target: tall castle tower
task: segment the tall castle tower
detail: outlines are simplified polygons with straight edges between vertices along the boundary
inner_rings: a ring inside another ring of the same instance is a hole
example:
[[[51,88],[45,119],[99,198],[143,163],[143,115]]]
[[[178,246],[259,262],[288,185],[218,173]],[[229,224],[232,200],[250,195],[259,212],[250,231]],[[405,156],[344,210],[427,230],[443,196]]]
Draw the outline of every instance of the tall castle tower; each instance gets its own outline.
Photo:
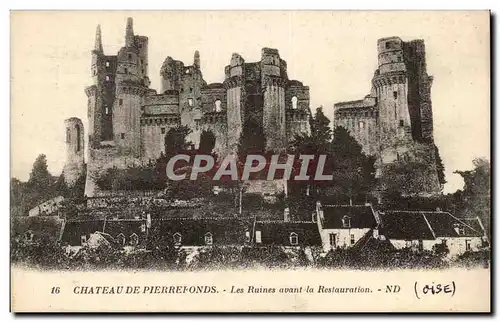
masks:
[[[433,78],[427,74],[425,55],[425,48],[423,40],[402,41],[399,37],[388,37],[377,40],[378,62],[378,67],[372,79],[372,91],[361,100],[338,103],[334,105],[335,115],[334,121],[335,127],[340,126],[345,127],[350,133],[362,146],[365,153],[377,156],[376,167],[378,176],[382,175],[384,167],[396,161],[407,159],[428,164],[421,176],[426,185],[425,192],[434,193],[440,190],[440,186],[437,176],[435,150],[433,135],[433,122],[430,92]]]
[[[277,152],[283,151],[287,146],[286,134],[285,105],[285,90],[287,82],[286,75],[286,63],[280,59],[278,50],[269,48],[263,48],[261,54],[261,66],[262,88],[264,92],[263,127],[266,138],[267,149]]]
[[[112,109],[115,92],[115,81],[114,76],[116,69],[116,57],[110,56],[105,56],[103,52],[101,30],[100,25],[98,25],[96,31],[95,44],[91,54],[91,72],[93,84],[84,90],[88,98],[87,104],[88,110],[89,132],[89,147],[95,147],[99,146],[100,142],[112,140],[113,136],[112,127],[112,118],[113,120]]]
[[[84,129],[82,121],[79,118],[73,117],[64,121],[66,134],[66,162],[64,166],[63,171],[65,181],[69,186],[73,185],[76,181],[84,172],[85,167],[84,158]]]
[[[141,114],[141,106],[142,98],[148,90],[149,82],[147,75],[147,47],[148,41],[147,37],[142,37],[134,35],[132,18],[128,18],[126,27],[125,38],[125,46],[120,49],[117,57],[116,80],[115,78],[116,88],[115,100],[113,106],[113,125],[114,141],[121,154],[139,158],[141,154],[140,120]]]
[[[228,142],[228,147],[230,151],[236,151],[239,140],[242,130],[244,121],[245,111],[244,96],[245,98],[245,61],[239,54],[233,53],[230,61],[230,65],[226,67],[226,79],[224,83],[227,93],[226,92],[227,106],[227,120]]]
[[[394,37],[379,39],[377,43],[378,51],[378,71],[372,81],[378,106],[379,124],[379,140],[381,155],[380,154],[382,164],[391,162],[397,159],[399,154],[405,152],[406,144],[411,141],[411,134],[412,130],[407,97],[408,95],[408,82],[406,65],[404,61],[403,44],[401,39]]]

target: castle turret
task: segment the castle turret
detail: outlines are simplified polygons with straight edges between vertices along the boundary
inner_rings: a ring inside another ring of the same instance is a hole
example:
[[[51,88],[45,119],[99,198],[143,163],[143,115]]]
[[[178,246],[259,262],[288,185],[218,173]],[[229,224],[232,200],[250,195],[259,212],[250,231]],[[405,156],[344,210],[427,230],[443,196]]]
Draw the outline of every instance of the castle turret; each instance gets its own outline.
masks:
[[[286,130],[285,107],[285,93],[286,79],[282,76],[286,75],[286,71],[282,71],[282,65],[286,70],[286,64],[281,60],[277,49],[267,48],[263,48],[261,54],[261,79],[262,89],[264,93],[263,126],[267,144],[267,149],[278,152],[286,148]]]
[[[227,110],[227,119],[228,147],[229,151],[236,151],[240,135],[242,131],[242,126],[244,118],[244,107],[242,103],[245,97],[244,78],[244,69],[245,61],[239,54],[233,53],[231,58],[230,65],[226,67],[226,78],[224,82],[224,87],[226,88]]]
[[[198,50],[196,50],[194,54],[194,59],[193,66],[196,68],[200,69],[200,55]]]
[[[140,131],[141,101],[148,89],[144,83],[144,77],[145,71],[143,66],[147,61],[147,37],[142,37],[134,36],[132,19],[128,17],[125,34],[125,46],[120,49],[117,59],[116,80],[116,91],[113,109],[113,130],[115,143],[119,148],[121,154],[133,157],[140,157],[141,152]],[[137,48],[140,44],[141,48]]]
[[[84,172],[85,165],[84,162],[84,129],[82,121],[78,118],[73,117],[65,120],[66,146],[66,160],[63,171],[65,182],[69,185],[73,185],[76,181]]]
[[[397,159],[400,153],[404,152],[405,144],[411,140],[411,122],[407,97],[408,95],[408,80],[407,69],[404,60],[404,45],[402,40],[397,37],[378,39],[378,71],[373,79],[373,85],[375,89],[377,100],[380,125],[379,135],[380,137],[381,163],[388,163]]]
[[[88,100],[87,101],[89,127],[88,131],[89,139],[89,146],[96,147],[103,141],[111,140],[113,135],[112,130],[112,113],[111,113],[114,97],[114,77],[116,66],[116,57],[112,56],[107,56],[103,53],[101,29],[99,24],[96,29],[96,33],[94,47],[92,51],[91,66],[91,73],[93,84],[85,89]]]

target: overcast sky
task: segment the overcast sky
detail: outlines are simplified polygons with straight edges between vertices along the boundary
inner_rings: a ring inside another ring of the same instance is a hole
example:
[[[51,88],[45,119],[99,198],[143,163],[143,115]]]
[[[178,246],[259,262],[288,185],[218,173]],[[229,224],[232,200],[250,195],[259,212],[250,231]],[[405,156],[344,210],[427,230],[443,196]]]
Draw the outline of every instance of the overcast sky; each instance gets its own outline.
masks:
[[[400,36],[403,40],[424,39],[426,45],[428,73],[434,76],[432,92],[435,138],[445,165],[447,181],[444,192],[452,192],[462,187],[464,181],[452,171],[472,168],[472,159],[476,157],[490,158],[489,29],[488,12],[281,12],[180,12],[64,12],[14,12],[11,16],[11,100],[12,176],[26,181],[37,154],[46,153],[51,174],[59,175],[65,160],[64,119],[75,116],[81,118],[87,127],[87,111],[84,87],[91,85],[90,68],[96,25],[101,24],[104,52],[114,56],[124,44],[126,17],[134,17],[134,33],[149,37],[149,74],[152,88],[160,89],[159,69],[167,55],[192,65],[194,50],[200,50],[202,71],[206,82],[223,82],[224,66],[228,64],[232,53],[237,52],[247,61],[259,61],[261,47],[279,48],[280,56],[287,61],[289,78],[301,81],[310,88],[311,108],[322,105],[328,117],[333,120],[333,104],[340,101],[361,99],[370,91],[372,75],[377,66],[376,39],[391,36]]]

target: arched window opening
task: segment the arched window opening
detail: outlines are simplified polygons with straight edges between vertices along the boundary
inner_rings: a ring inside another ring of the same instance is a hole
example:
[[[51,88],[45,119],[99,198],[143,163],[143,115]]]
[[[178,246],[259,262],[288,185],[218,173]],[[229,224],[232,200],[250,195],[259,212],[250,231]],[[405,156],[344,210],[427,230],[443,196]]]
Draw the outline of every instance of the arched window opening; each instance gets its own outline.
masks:
[[[350,217],[346,215],[342,219],[343,228],[351,228],[351,224]]]
[[[293,231],[290,235],[290,243],[293,247],[294,246],[298,245],[298,235],[294,232]]]
[[[365,125],[363,121],[360,121],[358,124],[360,129],[364,129],[364,125]]]
[[[137,234],[136,233],[132,233],[134,234],[130,235],[130,244],[133,246],[137,246],[139,242],[139,238]]]
[[[205,244],[208,245],[212,245],[213,243],[213,238],[212,233],[208,232],[209,233],[206,233],[204,237],[205,240]]]
[[[221,100],[217,99],[215,102],[215,111],[217,112],[221,112]]]
[[[70,133],[70,129],[68,127],[66,130],[66,143],[70,143],[71,137]]]
[[[123,233],[120,233],[117,237],[116,239],[118,243],[122,246],[126,245],[125,244],[125,240],[126,241],[125,237]]]
[[[292,99],[292,109],[297,109],[297,102],[298,100],[296,96],[293,96]]]
[[[180,233],[179,234],[178,232],[174,234],[173,237],[174,242],[176,245],[180,245],[182,241],[182,237]]]
[[[77,143],[76,147],[76,151],[79,152],[81,149],[81,144],[80,135],[81,135],[80,131],[80,127],[79,125],[75,125],[76,131]]]

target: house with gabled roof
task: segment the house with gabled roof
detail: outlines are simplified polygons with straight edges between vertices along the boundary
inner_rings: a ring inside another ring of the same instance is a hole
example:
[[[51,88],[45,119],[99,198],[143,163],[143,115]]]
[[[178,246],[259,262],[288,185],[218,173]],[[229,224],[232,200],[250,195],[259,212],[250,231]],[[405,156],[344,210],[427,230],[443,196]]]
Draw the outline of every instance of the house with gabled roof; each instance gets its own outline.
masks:
[[[250,242],[251,228],[251,222],[232,217],[214,217],[212,218],[162,218],[152,220],[152,226],[149,236],[151,240],[160,240],[169,244],[185,249],[215,246],[239,246],[243,247],[245,244]]]
[[[476,251],[486,246],[487,240],[483,229],[477,228],[482,226],[478,217],[475,221],[459,219],[448,212],[434,211],[386,211],[380,214],[381,222],[380,233],[384,235],[396,249],[411,248],[417,251],[421,251],[425,250],[432,251],[434,245],[443,243],[447,245],[450,258],[468,251]]]
[[[326,252],[338,248],[348,248],[352,247],[368,233],[378,239],[378,223],[377,214],[373,209],[370,204],[362,205],[322,205],[318,201],[316,210],[317,216],[317,224],[319,233],[321,237],[323,251]]]
[[[253,246],[276,246],[288,248],[315,247],[321,247],[321,240],[316,223],[311,221],[296,221],[274,220],[267,220],[265,221],[255,221],[254,225],[253,242]]]
[[[120,246],[129,246],[138,247],[145,246],[146,236],[147,238],[146,220],[142,218],[127,219],[109,218],[94,218],[90,219],[71,219],[65,221],[63,230],[60,239],[61,243],[71,246],[84,246],[90,238],[92,234],[99,233],[107,239],[112,239],[107,241]]]

